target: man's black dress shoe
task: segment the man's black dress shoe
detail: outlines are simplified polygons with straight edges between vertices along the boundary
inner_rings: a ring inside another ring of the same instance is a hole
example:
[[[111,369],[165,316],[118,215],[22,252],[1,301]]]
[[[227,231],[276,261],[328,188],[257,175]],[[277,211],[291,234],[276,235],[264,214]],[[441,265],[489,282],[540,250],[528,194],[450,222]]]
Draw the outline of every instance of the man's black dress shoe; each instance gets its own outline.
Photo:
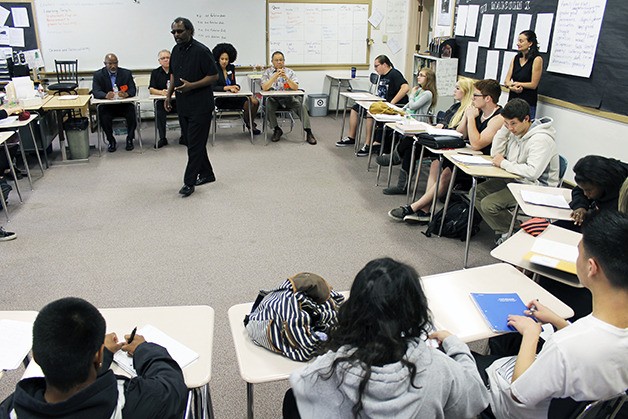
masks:
[[[183,195],[183,197],[187,197],[191,195],[194,192],[195,188],[192,184],[192,186],[185,185],[179,190],[179,194]]]
[[[168,145],[168,140],[164,138],[162,139],[160,139],[157,144],[157,148],[161,148],[167,145]]]
[[[200,177],[195,181],[196,186],[199,186],[208,183],[214,182],[216,179],[214,174],[210,174],[212,175]]]
[[[134,149],[133,139],[127,139],[126,141],[126,145],[125,149],[128,151],[130,151]]]
[[[115,139],[110,139],[109,142],[108,149],[107,147],[108,152],[115,152],[117,149],[117,144]]]

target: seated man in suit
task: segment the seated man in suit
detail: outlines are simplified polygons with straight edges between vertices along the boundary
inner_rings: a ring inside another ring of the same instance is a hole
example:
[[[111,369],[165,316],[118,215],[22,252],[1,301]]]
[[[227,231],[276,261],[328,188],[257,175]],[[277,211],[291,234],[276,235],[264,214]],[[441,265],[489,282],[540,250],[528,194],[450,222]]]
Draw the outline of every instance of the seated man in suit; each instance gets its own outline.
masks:
[[[498,359],[485,368],[491,356],[475,355],[480,373],[490,385],[491,409],[497,418],[547,418],[549,405],[552,398],[571,398],[577,401],[589,401],[605,399],[625,391],[628,387],[628,370],[626,363],[628,340],[628,251],[625,240],[628,235],[628,215],[610,210],[595,215],[584,221],[582,239],[578,246],[579,252],[576,264],[579,281],[591,292],[593,300],[593,312],[571,324],[534,299],[528,305],[527,316],[510,315],[509,322],[522,336],[522,342],[517,356]],[[545,343],[540,353],[536,354],[542,323],[548,323],[558,330]]]
[[[169,72],[171,51],[163,49],[158,54],[158,59],[160,66],[152,70],[149,84],[149,91],[151,95],[155,95],[164,96],[164,100],[159,100],[155,101],[155,123],[157,127],[159,138],[157,145],[157,149],[169,144],[166,136],[166,120],[167,114],[176,114],[176,101],[171,102],[172,110],[166,111],[164,103],[168,88],[170,79]],[[185,139],[181,138],[179,143],[185,143]]]
[[[540,118],[532,121],[530,117],[530,107],[527,102],[519,98],[511,100],[505,105],[501,114],[504,120],[504,124],[494,137],[491,148],[492,164],[521,177],[514,182],[537,185],[550,186],[557,186],[559,179],[559,157],[554,139],[556,132],[552,125],[552,119],[547,117]],[[516,207],[516,200],[506,185],[513,180],[493,178],[478,185],[475,206],[485,222],[498,234],[496,245],[507,238],[512,216],[510,209]]]
[[[121,344],[114,333],[105,334],[106,327],[105,320],[97,309],[87,301],[78,298],[68,297],[50,303],[40,311],[33,325],[33,357],[42,369],[44,377],[25,378],[17,384],[15,392],[0,405],[0,418],[153,418],[181,418],[187,402],[187,389],[180,367],[170,356],[165,348],[153,343],[146,342],[142,336],[136,334],[131,342],[127,344],[128,335]],[[113,353],[121,349],[132,356],[137,377],[130,379],[115,375],[109,368],[113,358]]]
[[[280,106],[296,112],[302,120],[303,126],[306,133],[306,139],[309,144],[315,145],[317,142],[311,130],[310,122],[307,108],[297,97],[288,96],[286,97],[269,97],[266,101],[266,112],[269,125],[274,131],[271,141],[275,142],[279,141],[283,133],[277,122],[276,113]],[[272,54],[272,66],[263,73],[261,80],[261,86],[264,91],[273,90],[297,90],[299,85],[295,72],[285,66],[285,60],[282,52],[277,51]]]
[[[130,70],[118,67],[118,59],[115,54],[110,53],[105,56],[104,62],[105,67],[95,72],[93,78],[92,95],[97,99],[106,99],[111,100],[122,99],[136,95],[136,86],[132,74]],[[125,117],[127,126],[126,150],[130,151],[134,149],[133,141],[136,127],[136,122],[135,105],[131,103],[124,103],[124,104],[100,106],[98,116],[100,125],[105,133],[109,152],[115,152],[117,148],[115,137],[113,135],[113,129],[112,122],[114,117]]]

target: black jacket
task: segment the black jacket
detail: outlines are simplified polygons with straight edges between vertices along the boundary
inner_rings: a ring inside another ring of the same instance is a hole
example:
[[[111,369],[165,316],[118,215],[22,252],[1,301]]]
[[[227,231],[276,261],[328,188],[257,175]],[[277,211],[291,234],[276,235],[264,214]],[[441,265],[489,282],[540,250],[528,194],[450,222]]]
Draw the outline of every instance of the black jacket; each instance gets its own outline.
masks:
[[[111,81],[108,70],[104,67],[103,68],[95,72],[93,76],[92,89],[93,96],[97,99],[104,99],[107,93],[113,91],[113,87]],[[135,83],[131,71],[124,68],[118,68],[116,78],[116,84],[121,91],[123,86],[127,86],[126,92],[130,96],[136,96],[137,92]]]
[[[61,403],[50,404],[45,401],[44,394],[46,386],[44,377],[23,379],[17,384],[15,392],[0,405],[0,418],[5,419],[14,410],[19,419],[63,418],[72,419],[110,419],[118,404],[118,388],[124,388],[124,405],[121,417],[137,419],[162,418],[168,419],[181,418],[187,402],[187,390],[181,369],[164,348],[152,343],[144,343],[138,346],[134,354],[134,364],[138,376],[130,380],[124,377],[116,376],[109,368],[114,355],[105,349],[102,372],[93,384]]]

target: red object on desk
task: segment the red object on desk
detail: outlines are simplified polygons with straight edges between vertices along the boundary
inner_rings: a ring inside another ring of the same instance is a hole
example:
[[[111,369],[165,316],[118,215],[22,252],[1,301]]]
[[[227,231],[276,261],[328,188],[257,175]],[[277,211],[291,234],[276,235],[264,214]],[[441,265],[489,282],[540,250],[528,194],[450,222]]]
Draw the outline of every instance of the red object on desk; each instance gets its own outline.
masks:
[[[20,113],[19,112],[18,119],[21,121],[28,120],[30,117],[30,113],[28,111],[24,111]]]

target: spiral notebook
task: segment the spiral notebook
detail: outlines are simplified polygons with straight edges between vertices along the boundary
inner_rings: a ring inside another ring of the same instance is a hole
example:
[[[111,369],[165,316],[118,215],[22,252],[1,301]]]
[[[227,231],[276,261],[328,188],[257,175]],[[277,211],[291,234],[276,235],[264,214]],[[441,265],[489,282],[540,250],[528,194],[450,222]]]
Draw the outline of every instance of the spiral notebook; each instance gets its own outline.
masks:
[[[525,315],[524,311],[527,310],[527,307],[516,293],[471,293],[470,295],[475,304],[493,332],[499,333],[516,331],[517,330],[507,324],[509,315]]]

